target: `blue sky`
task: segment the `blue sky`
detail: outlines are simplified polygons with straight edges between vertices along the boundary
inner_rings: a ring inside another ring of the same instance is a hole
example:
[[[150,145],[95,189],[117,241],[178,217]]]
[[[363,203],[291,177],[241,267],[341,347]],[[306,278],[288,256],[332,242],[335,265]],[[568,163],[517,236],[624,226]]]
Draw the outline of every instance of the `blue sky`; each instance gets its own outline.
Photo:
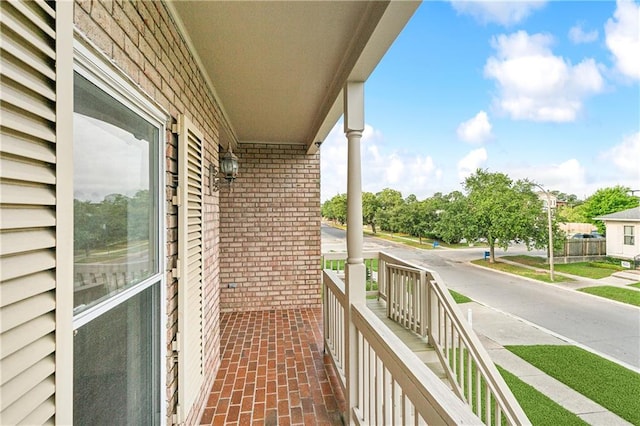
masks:
[[[365,85],[365,130],[362,143],[363,189],[374,193],[389,187],[422,199],[439,192],[462,190],[463,179],[479,167],[508,174],[512,179],[529,178],[552,190],[557,190],[584,198],[601,188],[617,185],[640,189],[640,3],[636,0],[618,1],[512,1],[508,2],[424,1]],[[346,190],[346,141],[340,121],[327,137],[321,149],[322,201]]]

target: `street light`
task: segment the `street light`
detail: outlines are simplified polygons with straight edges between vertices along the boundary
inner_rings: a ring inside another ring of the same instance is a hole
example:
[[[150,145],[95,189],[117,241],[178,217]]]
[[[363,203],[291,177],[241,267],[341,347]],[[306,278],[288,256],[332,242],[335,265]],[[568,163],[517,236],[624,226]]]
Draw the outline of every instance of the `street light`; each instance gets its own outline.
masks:
[[[548,245],[549,256],[550,272],[550,280],[554,282],[554,265],[553,242],[553,232],[552,228],[551,207],[551,198],[550,193],[546,190],[540,185],[534,182],[529,182],[533,185],[537,187],[544,192],[547,198],[547,205],[548,227],[548,236],[549,240]]]

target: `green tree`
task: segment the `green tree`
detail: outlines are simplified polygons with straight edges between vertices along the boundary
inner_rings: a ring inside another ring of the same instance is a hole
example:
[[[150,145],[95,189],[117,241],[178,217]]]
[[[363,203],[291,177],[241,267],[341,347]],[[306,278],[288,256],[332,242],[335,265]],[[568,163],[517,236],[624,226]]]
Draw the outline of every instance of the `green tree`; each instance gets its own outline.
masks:
[[[467,198],[461,191],[454,191],[446,195],[437,194],[432,197],[437,218],[433,226],[433,232],[435,237],[447,243],[452,244],[459,243],[468,234],[475,234],[473,227],[473,223],[469,218],[469,207]]]
[[[128,209],[127,230],[129,240],[145,241],[149,240],[149,232],[151,224],[151,203],[148,190],[139,190],[129,201]]]
[[[434,199],[429,198],[424,200],[411,204],[412,215],[414,216],[413,226],[411,235],[419,237],[421,243],[423,238],[430,236],[434,236],[434,227],[438,219],[437,212],[437,204]]]
[[[336,221],[343,225],[346,223],[347,211],[347,195],[343,193],[335,196],[329,200],[325,201],[322,206],[321,211],[322,216],[330,220]]]
[[[76,251],[83,250],[85,257],[89,256],[91,250],[95,249],[100,241],[99,227],[98,206],[88,201],[82,201],[74,198],[74,247]]]
[[[586,216],[584,210],[584,204],[573,206],[558,206],[557,212],[558,220],[565,223],[583,223],[590,222]]]
[[[115,245],[128,241],[128,212],[129,198],[122,194],[113,194],[106,197],[99,205],[99,215],[101,222],[101,226],[103,233],[103,241],[105,249],[110,245]]]
[[[574,206],[578,204],[579,202],[578,197],[574,194],[568,194],[561,192],[557,190],[552,190],[554,191],[549,191],[554,195],[555,195],[557,200],[560,201],[565,202],[570,206]]]
[[[331,202],[331,200],[326,200],[321,206],[321,215],[322,217],[330,220],[334,220]]]
[[[376,219],[378,210],[380,206],[378,198],[373,193],[367,192],[363,192],[362,197],[362,203],[363,225],[370,225],[374,234],[376,233]]]
[[[507,250],[511,241],[524,242],[528,248],[533,244],[542,244],[543,233],[545,222],[541,221],[542,202],[533,191],[530,183],[523,181],[514,182],[504,173],[491,173],[486,170],[480,169],[466,179],[464,185],[467,195],[469,221],[466,225],[465,236],[470,239],[485,239],[489,246],[490,254],[490,263],[495,263],[495,245]]]
[[[392,208],[391,213],[391,227],[394,232],[400,232],[411,235],[416,235],[415,228],[418,220],[417,213],[417,206],[418,202],[412,197],[408,202],[404,202]]]
[[[638,206],[638,199],[630,194],[630,188],[618,185],[618,186],[600,189],[595,192],[591,197],[587,198],[582,206],[583,212],[588,222],[593,223],[597,226],[599,232],[604,233],[605,227],[602,221],[598,221],[594,219],[595,217],[617,212],[632,208]]]
[[[410,194],[410,195],[406,197],[405,202],[407,204],[417,203],[418,201],[417,196],[416,198],[415,194]]]
[[[376,221],[381,230],[387,231],[397,232],[399,228],[399,224],[397,218],[397,208],[404,203],[401,192],[393,189],[386,188],[377,193],[376,196],[379,202],[379,207],[377,212]]]

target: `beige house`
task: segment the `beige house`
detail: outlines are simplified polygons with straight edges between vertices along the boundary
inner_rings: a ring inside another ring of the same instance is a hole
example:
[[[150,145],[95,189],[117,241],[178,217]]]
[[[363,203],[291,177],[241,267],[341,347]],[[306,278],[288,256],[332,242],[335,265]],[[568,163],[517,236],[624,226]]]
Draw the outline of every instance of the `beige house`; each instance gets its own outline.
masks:
[[[361,229],[360,137],[364,128],[364,83],[419,5],[408,1],[299,2],[137,1],[1,1],[0,222],[0,424],[195,424],[215,414],[212,407],[224,400],[233,405],[226,419],[247,413],[254,422],[301,418],[312,423],[344,402],[346,423],[367,423],[363,408],[375,405],[362,400],[362,347],[373,351],[380,328],[374,319],[362,319],[365,276],[361,235],[350,234],[346,283],[325,273],[325,280],[338,296],[338,308],[324,309],[325,338],[301,348],[299,342],[315,333],[304,317],[321,312],[319,146],[343,114],[349,149],[349,229]],[[473,413],[452,390],[385,344],[394,369],[394,385],[417,408],[408,415],[441,423],[477,422]],[[319,401],[313,387],[302,388],[306,375],[287,376],[299,362],[324,375],[322,341],[340,336],[327,351],[345,353],[344,360],[332,363],[340,374],[344,399],[323,381]],[[270,327],[283,327],[283,334],[265,339],[255,360],[247,360],[254,332],[270,333]],[[224,396],[239,373],[254,377],[240,384],[256,401]],[[238,176],[219,174],[223,157],[232,151],[239,163]],[[484,380],[489,401],[502,401],[504,383]],[[436,316],[417,321],[422,331],[439,329]],[[524,415],[518,407],[504,413],[511,423]],[[475,336],[456,330],[458,340],[478,344]],[[282,379],[286,384],[273,391],[263,382]],[[246,339],[236,352],[226,353],[236,339]],[[268,373],[245,363],[268,363]],[[292,393],[270,401],[286,385]],[[443,354],[463,348],[451,346],[452,332]],[[448,304],[448,293],[433,289]],[[416,274],[426,283],[425,270]]]
[[[607,256],[631,260],[640,256],[640,207],[636,207],[626,210],[594,218],[594,219],[603,221],[606,227],[606,248]]]

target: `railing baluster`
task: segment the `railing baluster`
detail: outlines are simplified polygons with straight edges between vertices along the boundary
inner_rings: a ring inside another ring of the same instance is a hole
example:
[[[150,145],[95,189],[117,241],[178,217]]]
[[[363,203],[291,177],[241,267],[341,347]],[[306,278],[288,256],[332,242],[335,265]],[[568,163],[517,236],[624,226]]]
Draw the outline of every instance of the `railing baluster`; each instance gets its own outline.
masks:
[[[366,423],[366,416],[368,403],[366,394],[367,384],[368,384],[366,366],[366,352],[367,352],[369,343],[359,332],[359,343],[358,345],[360,349],[358,355],[358,368],[359,372],[358,377],[358,383],[359,387],[358,392],[359,400],[358,407],[360,408],[362,416]]]
[[[470,353],[470,351],[467,355],[467,388],[466,399],[470,405],[471,403],[472,405],[472,396],[473,388],[472,383],[473,375],[474,367],[473,369],[474,364],[472,362],[472,357]],[[465,350],[467,350],[468,351],[469,350],[465,348]]]
[[[418,292],[416,287],[417,281],[415,277],[415,273],[412,274],[411,298],[411,304],[412,326],[412,330],[419,334],[418,321],[416,308],[418,304],[416,299],[418,295]]]
[[[444,314],[444,326],[445,330],[444,337],[444,355],[445,359],[449,360],[450,359],[450,355],[448,341],[448,336],[449,334],[447,326],[448,317]],[[449,367],[451,367],[450,363],[448,361]]]
[[[458,382],[461,387],[465,386],[464,385],[464,368],[463,370],[464,362],[464,354],[462,348],[462,339],[459,333],[458,332],[457,347],[458,355],[459,359],[458,366]]]
[[[443,336],[444,327],[444,323],[442,319],[442,312],[441,314],[442,309],[440,301],[436,298],[437,304],[437,312],[436,321],[438,333],[438,340],[437,338],[438,345],[442,346],[443,342],[442,340]]]
[[[407,411],[408,406],[407,405],[407,397],[404,393],[404,392],[401,387],[400,390],[400,405],[401,411],[400,409],[402,423],[400,424],[406,425],[408,420]]]
[[[481,418],[481,383],[483,379],[481,373],[478,369],[476,372],[476,408],[475,412],[478,417]]]
[[[391,390],[390,388],[391,394],[391,422],[390,424],[394,425],[398,424],[397,421],[397,414],[396,393],[396,389],[395,382],[391,376]]]
[[[380,388],[380,383],[379,360],[374,350],[373,354],[374,358],[374,408],[373,419],[375,424],[380,424],[380,405],[381,401]]]
[[[485,424],[490,426],[491,422],[491,393],[489,388],[488,383],[485,382],[485,399],[484,403],[485,409]]]
[[[392,399],[391,386],[391,378],[389,372],[385,367],[384,372],[384,425],[391,425],[392,403],[391,405]]]

